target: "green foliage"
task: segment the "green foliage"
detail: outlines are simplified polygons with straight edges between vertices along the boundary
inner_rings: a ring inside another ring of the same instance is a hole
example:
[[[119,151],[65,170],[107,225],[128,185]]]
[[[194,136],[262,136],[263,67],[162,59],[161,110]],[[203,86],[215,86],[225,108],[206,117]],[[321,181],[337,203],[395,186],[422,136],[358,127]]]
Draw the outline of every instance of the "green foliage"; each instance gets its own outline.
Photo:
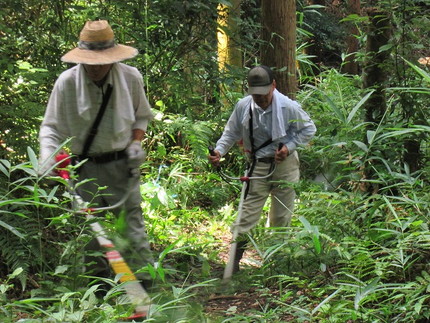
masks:
[[[263,262],[260,269],[246,269],[239,279],[253,282],[259,286],[277,286],[279,297],[274,295],[273,300],[278,305],[276,314],[289,313],[297,321],[341,321],[348,319],[367,321],[394,321],[399,322],[414,321],[420,318],[428,318],[429,314],[426,304],[428,300],[428,267],[427,260],[430,252],[428,224],[428,199],[424,197],[418,201],[385,196],[374,196],[365,201],[358,199],[354,193],[330,193],[330,198],[317,193],[302,194],[298,215],[303,215],[293,222],[293,227],[286,230],[261,229],[253,235],[253,243]],[[408,188],[409,195],[414,193],[416,188]]]
[[[20,164],[14,167],[8,160],[0,160],[0,167],[3,185],[0,189],[1,195],[1,209],[0,213],[2,213],[0,241],[4,247],[1,251],[1,256],[6,267],[12,270],[23,269],[20,276],[23,289],[26,287],[27,275],[29,275],[30,268],[34,266],[40,270],[44,268],[44,258],[41,246],[42,238],[41,233],[44,226],[44,221],[40,212],[40,207],[47,201],[56,201],[53,191],[51,196],[41,188],[39,188],[35,179],[35,171],[31,169],[29,163]]]
[[[312,38],[312,52],[317,54],[318,58],[323,59],[323,66],[332,66],[337,64],[341,59],[340,53],[345,52],[345,41],[347,32],[344,26],[340,22],[339,13],[335,13],[329,10],[324,10],[326,7],[319,5],[312,5],[308,6],[301,6],[299,16],[299,22],[303,32],[299,34],[299,38],[304,38],[304,43],[307,39]]]
[[[27,146],[32,146],[37,139],[37,134],[49,92],[60,67],[59,58],[64,51],[64,40],[59,37],[64,31],[67,27],[63,18],[62,9],[57,2],[52,6],[31,0],[27,1],[8,1],[0,10],[1,21],[0,26],[3,41],[0,46],[3,55],[0,61],[0,118],[2,122],[2,128],[0,134],[0,158],[7,158],[12,161],[21,161],[25,158]],[[53,20],[54,14],[58,14],[57,18]]]
[[[298,94],[298,99],[314,120],[317,128],[317,135],[312,141],[312,145],[317,148],[313,149],[306,148],[301,151],[302,173],[304,177],[312,179],[321,174],[327,177],[328,185],[336,185],[344,181],[343,176],[350,177],[352,168],[348,168],[349,160],[348,142],[363,136],[363,112],[360,108],[369,95],[365,93],[358,87],[360,80],[356,77],[352,78],[341,74],[335,70],[331,69],[321,73],[316,86],[306,86],[302,92]]]
[[[146,143],[149,151],[148,161],[143,167],[148,171],[143,188],[144,198],[156,209],[165,208],[169,209],[199,206],[208,206],[215,207],[224,201],[227,195],[225,189],[216,184],[220,178],[214,175],[214,170],[210,168],[207,161],[208,147],[212,143],[213,133],[212,127],[213,123],[195,120],[182,116],[166,113],[158,112],[148,135],[152,139]]]
[[[298,56],[302,84],[307,83],[298,94],[298,99],[316,122],[318,132],[311,145],[300,149],[302,180],[297,186],[298,200],[291,227],[280,229],[257,227],[250,237],[256,254],[227,287],[218,282],[224,264],[220,258],[225,252],[230,236],[229,227],[236,213],[239,183],[225,183],[207,163],[207,147],[216,141],[237,99],[241,97],[246,68],[259,60],[259,1],[243,1],[239,24],[242,33],[236,44],[243,52],[244,66],[219,72],[216,57],[216,1],[55,1],[44,3],[32,0],[15,2],[9,1],[0,10],[1,49],[0,116],[2,123],[0,144],[0,321],[115,322],[132,312],[117,277],[110,279],[84,276],[81,271],[83,247],[90,237],[85,232],[86,224],[69,211],[69,199],[60,181],[48,187],[47,179],[36,175],[38,168],[36,154],[31,148],[37,140],[37,131],[50,90],[57,75],[67,67],[58,60],[69,49],[75,47],[79,31],[86,19],[106,18],[112,23],[118,42],[136,46],[142,54],[130,62],[144,74],[147,93],[157,115],[148,130],[146,146],[150,156],[142,168],[142,194],[147,230],[158,259],[154,265],[143,268],[158,284],[152,294],[154,302],[153,311],[146,321],[167,322],[204,322],[209,316],[204,306],[213,294],[226,294],[230,287],[239,291],[250,290],[267,300],[258,307],[243,310],[231,305],[212,320],[216,322],[424,322],[430,319],[429,302],[430,208],[428,134],[429,67],[416,65],[418,57],[428,56],[428,7],[417,1],[380,1],[377,5],[393,14],[389,16],[395,28],[389,44],[379,51],[392,51],[384,67],[389,73],[386,94],[388,108],[381,122],[375,125],[365,124],[363,106],[372,95],[372,89],[362,89],[360,76],[344,76],[336,70],[319,66],[322,72],[316,77],[306,43],[313,33],[331,62],[340,60],[343,50],[344,25],[337,23],[340,18],[319,7],[308,7],[298,14],[300,26]],[[236,149],[223,160],[223,166],[235,175],[243,173],[243,157]],[[418,143],[419,163],[415,169],[405,157],[410,150],[406,144],[411,141]],[[366,39],[366,17],[349,17],[346,21],[358,24],[362,46]],[[113,231],[121,223],[108,218],[105,225]],[[227,95],[227,103],[219,103],[220,90]],[[366,57],[363,46],[358,56],[359,62]],[[99,294],[107,284],[108,289],[102,298]]]
[[[310,109],[319,130],[318,136],[313,142],[313,147],[301,151],[302,162],[306,162],[305,174],[312,178],[313,171],[325,169],[320,163],[324,160],[338,178],[344,176],[348,180],[329,187],[333,192],[322,192],[314,184],[306,183],[299,184],[300,200],[297,211],[298,221],[293,219],[293,227],[286,231],[265,230],[253,236],[254,247],[264,262],[253,279],[267,286],[280,285],[289,301],[275,300],[280,306],[278,310],[291,312],[297,321],[342,321],[346,318],[365,321],[414,321],[420,318],[428,318],[429,314],[424,305],[429,299],[423,291],[428,287],[420,272],[428,267],[426,260],[429,254],[428,233],[429,206],[428,199],[429,190],[422,186],[430,180],[425,172],[411,173],[407,166],[398,162],[396,144],[399,140],[412,134],[425,134],[429,131],[427,126],[414,126],[406,128],[398,128],[381,125],[374,131],[369,131],[360,120],[360,105],[369,97],[353,85],[358,82],[333,72],[316,87],[310,87],[312,95],[307,91],[301,93],[305,107]],[[378,177],[370,179],[363,178],[361,171],[366,163],[372,163]],[[369,183],[379,184],[379,194],[363,195],[359,192]],[[367,137],[366,143],[355,138]],[[319,108],[325,112],[316,114]],[[417,284],[424,286],[417,289]],[[327,171],[328,177],[333,174]],[[418,70],[421,75],[427,75]]]

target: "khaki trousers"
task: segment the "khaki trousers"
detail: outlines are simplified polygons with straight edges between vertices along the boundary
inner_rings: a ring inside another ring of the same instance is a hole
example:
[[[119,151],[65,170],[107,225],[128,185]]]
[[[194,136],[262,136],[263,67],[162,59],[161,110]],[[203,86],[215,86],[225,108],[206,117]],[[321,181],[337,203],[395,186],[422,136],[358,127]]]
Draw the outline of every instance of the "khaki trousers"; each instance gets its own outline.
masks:
[[[145,228],[141,207],[140,178],[136,177],[130,178],[126,159],[123,159],[102,164],[97,164],[88,161],[80,167],[79,177],[81,181],[85,179],[95,179],[78,187],[78,192],[84,200],[97,207],[113,205],[120,200],[131,189],[129,196],[122,208],[111,210],[117,217],[123,210],[125,215],[125,226],[116,233],[118,237],[113,239],[117,247],[124,258],[133,271],[138,270],[145,266],[149,263],[153,264],[153,258]],[[106,260],[102,257],[86,257],[85,262],[91,262],[94,264],[87,267],[87,271],[92,270],[94,274],[99,274],[105,276],[110,270]],[[87,247],[87,250],[101,250],[97,242],[94,238]],[[137,278],[146,279],[146,276],[137,274]],[[99,190],[100,187],[106,187],[106,189]]]
[[[276,165],[275,171],[271,177],[264,179],[251,180],[248,185],[250,185],[248,194],[243,203],[241,218],[237,225],[238,234],[247,233],[257,225],[261,216],[262,210],[269,195],[271,196],[271,208],[269,214],[270,226],[275,227],[284,227],[289,225],[293,214],[295,195],[295,189],[288,183],[297,183],[300,177],[299,164],[299,159],[296,150],[282,162]],[[257,162],[251,177],[254,176],[263,176],[269,173],[271,165],[268,163]]]

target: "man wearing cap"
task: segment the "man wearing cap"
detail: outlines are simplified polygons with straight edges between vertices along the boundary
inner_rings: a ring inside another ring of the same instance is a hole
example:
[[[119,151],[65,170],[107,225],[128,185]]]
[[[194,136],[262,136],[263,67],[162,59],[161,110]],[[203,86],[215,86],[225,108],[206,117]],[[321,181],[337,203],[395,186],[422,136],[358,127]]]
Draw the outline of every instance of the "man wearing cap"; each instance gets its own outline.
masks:
[[[81,32],[78,47],[65,54],[62,58],[62,62],[78,64],[63,72],[58,78],[51,93],[39,134],[40,146],[40,173],[44,174],[51,169],[54,163],[53,154],[66,139],[71,138],[70,151],[78,161],[85,161],[79,169],[79,180],[93,179],[76,188],[83,199],[99,207],[114,205],[130,190],[129,196],[123,206],[126,224],[123,233],[129,244],[128,263],[135,271],[153,262],[142,214],[139,178],[130,176],[130,170],[138,168],[143,161],[146,155],[142,147],[141,142],[145,135],[148,123],[153,117],[144,89],[143,78],[137,69],[119,62],[136,56],[138,52],[135,48],[115,43],[113,31],[107,21],[87,21]],[[93,273],[105,276],[110,271],[103,257],[88,258],[96,264],[87,267],[93,269]],[[121,210],[113,211],[118,214]]]
[[[316,128],[312,120],[297,102],[280,93],[276,88],[276,82],[271,69],[262,65],[251,69],[248,74],[248,95],[237,102],[234,110],[228,121],[221,138],[217,142],[215,150],[208,158],[212,165],[218,166],[221,158],[236,142],[243,140],[244,149],[250,162],[248,176],[262,176],[267,175],[276,163],[275,171],[272,176],[266,179],[251,180],[248,184],[246,196],[243,202],[242,213],[239,223],[235,223],[238,234],[236,256],[234,260],[233,272],[237,272],[239,268],[239,263],[244,253],[247,240],[247,233],[258,224],[266,199],[271,195],[271,207],[269,215],[271,227],[284,227],[289,225],[294,207],[295,192],[289,183],[295,183],[299,181],[299,160],[296,148],[300,145],[306,145],[315,134]]]

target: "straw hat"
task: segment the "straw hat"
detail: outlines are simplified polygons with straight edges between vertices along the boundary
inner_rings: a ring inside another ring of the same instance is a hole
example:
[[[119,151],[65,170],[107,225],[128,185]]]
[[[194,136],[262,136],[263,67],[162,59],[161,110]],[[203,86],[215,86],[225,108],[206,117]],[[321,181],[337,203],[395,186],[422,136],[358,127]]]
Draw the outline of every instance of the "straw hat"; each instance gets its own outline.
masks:
[[[100,20],[98,21],[87,21],[81,32],[77,48],[75,48],[64,55],[61,60],[68,63],[81,63],[91,65],[99,65],[110,64],[134,57],[139,53],[136,48],[124,45],[116,44],[114,40],[114,34],[112,29],[106,20]]]

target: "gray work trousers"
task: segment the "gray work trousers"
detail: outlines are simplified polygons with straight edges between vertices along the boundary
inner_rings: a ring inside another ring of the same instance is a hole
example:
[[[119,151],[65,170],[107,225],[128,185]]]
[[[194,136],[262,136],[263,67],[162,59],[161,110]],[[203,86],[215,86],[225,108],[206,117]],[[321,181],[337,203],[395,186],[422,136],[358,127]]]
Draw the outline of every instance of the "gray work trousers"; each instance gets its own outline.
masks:
[[[262,210],[269,195],[271,196],[271,206],[269,214],[270,226],[275,227],[284,227],[289,225],[293,214],[295,195],[295,190],[287,183],[297,183],[300,177],[299,160],[296,150],[283,161],[276,165],[275,171],[271,177],[264,179],[251,180],[248,185],[250,185],[248,194],[243,203],[242,212],[240,221],[235,223],[238,234],[247,233],[257,225],[261,216]],[[264,176],[269,173],[271,165],[270,163],[257,162],[251,177],[254,176]]]
[[[153,258],[145,228],[141,206],[140,179],[136,176],[130,178],[126,158],[102,164],[98,164],[88,161],[80,167],[79,174],[80,181],[87,179],[95,179],[78,187],[77,191],[84,200],[90,203],[90,206],[101,207],[113,205],[120,200],[130,190],[129,197],[121,208],[111,210],[117,217],[123,210],[125,213],[125,226],[122,232],[117,232],[119,238],[117,247],[125,260],[132,270],[136,271],[147,265],[148,263],[153,264]],[[110,271],[108,263],[104,257],[92,257],[90,256],[85,259],[86,264],[91,263],[85,269],[95,275],[106,276]],[[87,246],[87,251],[94,250],[101,250],[97,242],[94,238]],[[140,275],[135,275],[140,279],[147,279],[147,275]],[[106,187],[106,189],[99,190],[99,187]]]

